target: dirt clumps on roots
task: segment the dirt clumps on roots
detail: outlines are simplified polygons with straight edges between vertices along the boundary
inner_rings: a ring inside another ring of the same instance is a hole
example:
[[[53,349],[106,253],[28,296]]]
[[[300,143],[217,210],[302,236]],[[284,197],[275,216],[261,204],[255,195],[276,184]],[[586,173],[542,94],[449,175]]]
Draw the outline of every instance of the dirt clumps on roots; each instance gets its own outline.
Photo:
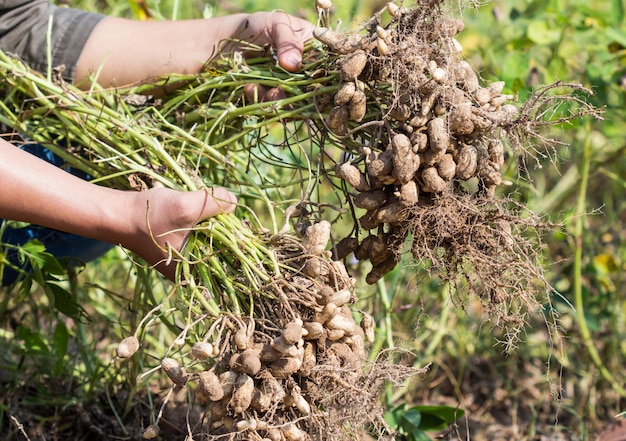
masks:
[[[266,288],[266,293],[254,299],[254,316],[225,314],[206,322],[198,321],[194,326],[199,337],[187,353],[165,356],[160,363],[160,368],[169,378],[172,390],[187,389],[193,401],[205,410],[204,421],[197,434],[212,440],[271,440],[288,441],[357,439],[357,432],[366,431],[379,439],[392,439],[393,431],[385,425],[380,397],[384,385],[401,383],[422,370],[395,363],[393,352],[380,354],[375,361],[368,360],[368,346],[373,340],[373,318],[356,308],[355,280],[349,276],[343,264],[332,260],[330,252],[326,251],[330,234],[328,222],[322,221],[305,228],[303,240],[289,235],[271,237],[269,243],[284,266],[283,273]],[[145,429],[144,438],[156,437],[159,425],[158,421]]]
[[[460,293],[478,294],[496,323],[505,327],[507,345],[512,346],[524,322],[524,311],[536,311],[542,303],[535,298],[549,291],[540,260],[541,234],[554,227],[508,197],[500,197],[497,189],[513,185],[503,177],[507,158],[541,151],[531,143],[536,139],[552,147],[559,142],[540,136],[541,127],[597,113],[574,93],[589,93],[582,86],[558,83],[536,91],[524,105],[518,105],[516,96],[505,93],[505,83],[501,81],[484,84],[468,62],[463,59],[461,45],[454,37],[465,28],[462,20],[454,17],[445,1],[419,1],[411,8],[392,3],[363,25],[361,33],[341,34],[326,28],[318,29],[315,35],[336,57],[340,82],[325,124],[337,140],[355,140],[361,145],[337,161],[332,174],[342,181],[347,203],[351,206],[356,226],[350,236],[338,243],[334,258],[342,259],[352,252],[358,260],[369,260],[372,265],[366,282],[375,283],[396,267],[406,251],[424,268],[435,270]],[[547,121],[565,101],[581,106],[564,117]]]

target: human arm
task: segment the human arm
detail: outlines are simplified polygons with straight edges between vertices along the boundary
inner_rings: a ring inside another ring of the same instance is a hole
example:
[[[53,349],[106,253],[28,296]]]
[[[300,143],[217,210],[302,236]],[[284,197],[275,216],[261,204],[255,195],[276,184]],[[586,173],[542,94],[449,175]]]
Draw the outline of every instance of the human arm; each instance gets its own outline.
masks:
[[[78,79],[84,87],[90,86],[85,80],[89,73],[99,72],[98,81],[105,86],[135,83],[156,75],[199,71],[205,62],[219,53],[220,43],[231,37],[252,42],[260,46],[271,42],[276,50],[282,67],[290,71],[297,70],[301,59],[303,43],[311,38],[313,26],[308,22],[279,11],[229,15],[207,19],[168,21],[142,21],[111,17],[86,11],[53,5],[47,0],[0,0],[0,49],[16,55],[37,70],[44,72],[54,67],[68,83]]]
[[[176,261],[166,265],[170,246],[174,250],[180,250],[185,242],[188,230],[198,222],[222,212],[229,212],[234,209],[235,197],[223,188],[185,192],[162,188],[157,188],[141,192],[116,190],[90,183],[74,176],[0,139],[0,217],[44,226],[120,245],[136,253],[173,281],[175,277]]]
[[[226,39],[231,38],[248,41],[260,46],[271,43],[275,47],[280,65],[287,70],[294,71],[300,67],[304,43],[311,38],[313,26],[308,22],[279,11],[248,14],[238,14],[215,18],[174,21],[139,21],[113,17],[108,17],[99,22],[86,42],[76,67],[76,84],[83,84],[90,73],[98,72],[97,82],[104,86],[133,84],[152,77],[173,73],[198,73],[207,61],[220,53]]]
[[[109,189],[82,181],[4,142],[0,142],[0,217],[32,223],[120,245],[136,253],[172,280],[175,274],[175,263],[164,265],[168,253],[166,243],[174,250],[180,250],[186,238],[185,231],[200,221],[223,211],[228,212],[234,208],[235,197],[222,188],[210,189],[187,193],[164,189],[153,189],[142,192],[123,192]],[[296,70],[301,59],[303,43],[310,37],[312,27],[307,23],[283,13],[241,14],[214,19],[173,22],[144,22],[107,17],[100,20],[89,36],[76,66],[69,66],[69,71],[80,73],[76,76],[85,88],[89,83],[83,81],[92,72],[98,72],[98,81],[105,86],[135,83],[156,75],[178,72],[197,72],[209,58],[216,55],[217,47],[224,38],[233,37],[249,40],[259,45],[272,42],[276,48],[281,65],[288,70]],[[41,67],[40,51],[23,53],[34,56]]]

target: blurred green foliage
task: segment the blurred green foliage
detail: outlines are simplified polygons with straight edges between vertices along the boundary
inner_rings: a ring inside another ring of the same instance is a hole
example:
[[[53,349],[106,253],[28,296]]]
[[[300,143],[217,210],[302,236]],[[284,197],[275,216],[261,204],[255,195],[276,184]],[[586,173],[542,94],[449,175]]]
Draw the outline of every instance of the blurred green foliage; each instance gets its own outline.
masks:
[[[428,441],[432,438],[428,436],[427,432],[439,431],[454,423],[464,416],[464,411],[447,406],[430,406],[424,405],[408,406],[404,403],[387,412],[385,418],[388,424],[406,437],[406,441]]]

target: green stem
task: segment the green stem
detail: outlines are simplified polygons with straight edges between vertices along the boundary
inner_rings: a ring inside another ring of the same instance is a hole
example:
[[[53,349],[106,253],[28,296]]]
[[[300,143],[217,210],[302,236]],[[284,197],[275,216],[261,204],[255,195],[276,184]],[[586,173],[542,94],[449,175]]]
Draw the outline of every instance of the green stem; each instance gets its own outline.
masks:
[[[590,130],[588,127],[587,134],[588,134],[583,147],[583,156],[579,164],[580,176],[579,192],[577,201],[575,217],[576,218],[574,239],[575,241],[575,247],[573,267],[573,273],[574,304],[581,337],[592,361],[597,368],[604,379],[611,384],[614,390],[622,396],[626,396],[626,391],[610,372],[602,360],[596,348],[586,320],[583,295],[582,278],[583,238],[585,230],[586,197],[590,167],[591,159],[593,154],[589,134]]]
[[[441,300],[442,308],[439,319],[439,325],[435,334],[430,336],[430,341],[423,354],[429,356],[435,353],[437,349],[442,347],[441,343],[445,335],[449,334],[449,330],[447,326],[449,316],[451,309],[451,302],[449,301],[450,289],[449,282],[442,285],[441,293],[442,295]]]
[[[389,348],[393,348],[394,346],[392,328],[393,330],[391,312],[391,300],[384,279],[380,279],[377,283],[378,292],[380,293],[380,298],[382,302],[384,308],[385,336],[386,343]]]
[[[249,259],[256,256],[250,256],[250,248],[258,244],[251,241],[241,240],[235,237],[235,241],[231,239],[235,234],[235,230],[226,230],[223,223],[218,220],[212,223],[208,230],[208,235],[215,240],[223,244],[228,245],[229,251],[237,257],[242,266],[242,270],[253,273],[264,282],[270,281],[270,275],[265,271],[263,263],[256,259],[255,263]],[[250,273],[251,283],[254,279]],[[246,255],[241,251],[246,249]],[[230,215],[219,215],[224,217]]]
[[[193,308],[193,299],[197,300],[202,305],[204,309],[203,313],[207,313],[211,316],[216,317],[220,316],[220,309],[216,302],[212,299],[208,299],[204,294],[199,286],[196,285],[194,278],[191,274],[191,267],[189,263],[184,260],[181,264],[182,267],[183,279],[187,281],[188,285],[183,288],[183,292],[178,296],[180,300],[185,301],[189,297],[189,293],[191,293],[191,297],[188,301],[187,306]],[[199,313],[199,310],[194,312]]]
[[[217,277],[225,288],[226,293],[230,299],[232,306],[231,312],[237,315],[241,314],[241,309],[239,305],[239,300],[236,293],[234,286],[231,282],[232,276],[227,275],[222,266],[221,262],[217,258],[214,254],[208,257],[210,268],[215,272]]]

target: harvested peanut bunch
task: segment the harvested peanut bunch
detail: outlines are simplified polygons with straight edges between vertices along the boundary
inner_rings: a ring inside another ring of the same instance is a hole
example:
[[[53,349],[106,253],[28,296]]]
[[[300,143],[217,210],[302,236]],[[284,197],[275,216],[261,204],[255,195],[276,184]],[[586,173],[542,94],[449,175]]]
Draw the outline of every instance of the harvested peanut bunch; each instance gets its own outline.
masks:
[[[359,229],[366,232],[358,249],[358,259],[372,261],[373,268],[366,281],[373,284],[399,263],[404,238],[416,232],[410,225],[419,221],[417,213],[439,204],[441,200],[471,194],[471,201],[493,200],[497,186],[509,183],[502,178],[505,159],[505,132],[519,118],[514,96],[504,92],[505,84],[500,81],[484,85],[469,63],[462,58],[462,48],[455,36],[465,28],[462,20],[450,16],[443,2],[420,2],[414,7],[399,6],[391,1],[382,12],[364,25],[365,33],[342,34],[327,28],[318,29],[315,35],[328,51],[336,56],[338,87],[326,120],[327,126],[339,140],[347,136],[362,143],[351,155],[344,155],[334,168],[334,173],[348,188],[348,201],[357,208]],[[378,250],[371,251],[367,241],[372,237],[395,239],[387,242],[383,260]],[[358,112],[350,110],[358,103]],[[443,239],[435,246],[445,246]]]
[[[436,205],[439,199],[473,191],[476,198],[493,198],[497,186],[507,182],[501,176],[506,154],[501,134],[518,116],[518,109],[511,103],[516,97],[503,93],[506,84],[500,81],[483,86],[474,70],[461,56],[462,49],[454,36],[465,27],[461,20],[449,17],[437,1],[413,8],[404,8],[389,2],[385,10],[392,18],[383,28],[382,21],[369,27],[370,33],[345,35],[324,28],[316,30],[316,36],[330,52],[338,54],[339,85],[326,121],[327,126],[337,136],[351,135],[362,140],[362,146],[353,157],[337,163],[333,172],[355,193],[350,202],[364,211],[359,220],[360,228],[369,232],[394,230],[396,237],[403,229],[407,234],[416,209]],[[367,282],[374,283],[397,265],[402,240],[396,240],[392,247],[394,256],[376,263]],[[362,246],[359,259],[370,259],[377,254],[368,254]]]
[[[330,258],[329,247],[329,222],[322,221],[311,224],[304,232],[301,244],[291,238],[278,247],[292,262],[293,283],[281,282],[280,290],[284,297],[275,299],[259,298],[255,318],[231,314],[220,316],[211,326],[212,331],[191,345],[189,358],[164,357],[160,368],[166,373],[173,388],[188,388],[206,411],[208,433],[216,439],[275,439],[279,440],[350,439],[344,428],[346,423],[361,425],[380,424],[382,413],[379,402],[379,394],[383,379],[392,374],[397,380],[416,374],[413,368],[368,362],[367,345],[374,340],[374,321],[370,315],[356,311],[355,280],[349,276],[343,264]],[[299,269],[314,261],[325,270],[315,275],[301,276]],[[344,406],[358,398],[359,406]]]
[[[420,267],[436,269],[443,279],[480,297],[499,322],[520,323],[506,305],[508,300],[520,298],[522,303],[538,305],[531,300],[538,285],[548,288],[537,255],[538,242],[527,239],[527,232],[551,227],[503,195],[511,182],[503,177],[509,149],[517,156],[528,151],[524,133],[532,133],[540,122],[532,119],[534,110],[552,104],[547,96],[552,85],[540,91],[526,103],[518,103],[515,95],[506,92],[506,84],[499,80],[486,85],[463,57],[463,49],[456,37],[464,28],[463,20],[455,18],[444,1],[419,1],[410,8],[387,2],[386,8],[363,24],[361,31],[344,34],[326,28],[316,29],[315,36],[335,59],[337,88],[332,100],[328,100],[325,126],[335,141],[345,148],[328,174],[342,183],[346,204],[350,205],[356,227],[334,250],[335,259],[342,259],[353,252],[357,260],[370,262],[372,267],[366,278],[367,283],[374,284],[399,265],[404,252]],[[512,243],[511,238],[519,236],[519,241]],[[358,103],[358,112],[351,110]]]

